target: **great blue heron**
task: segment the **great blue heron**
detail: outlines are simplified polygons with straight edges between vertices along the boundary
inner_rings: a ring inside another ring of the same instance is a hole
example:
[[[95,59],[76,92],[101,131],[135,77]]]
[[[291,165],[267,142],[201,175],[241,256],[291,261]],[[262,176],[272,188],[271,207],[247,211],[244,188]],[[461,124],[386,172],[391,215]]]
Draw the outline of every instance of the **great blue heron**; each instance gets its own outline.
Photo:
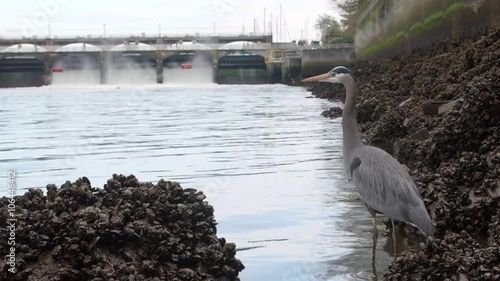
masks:
[[[409,223],[417,227],[428,236],[434,235],[435,229],[415,184],[405,168],[394,158],[384,150],[363,144],[358,131],[355,105],[357,89],[354,77],[349,69],[340,65],[327,73],[302,80],[302,82],[311,82],[316,81],[320,82],[339,83],[344,85],[346,90],[346,97],[342,115],[343,143],[343,151],[344,165],[349,178],[353,180],[355,186],[372,217],[373,225],[373,248],[372,261],[375,262],[375,257],[378,234],[376,224],[376,214],[380,213],[390,218],[392,223],[394,248],[396,254],[396,237],[394,223],[394,219]]]

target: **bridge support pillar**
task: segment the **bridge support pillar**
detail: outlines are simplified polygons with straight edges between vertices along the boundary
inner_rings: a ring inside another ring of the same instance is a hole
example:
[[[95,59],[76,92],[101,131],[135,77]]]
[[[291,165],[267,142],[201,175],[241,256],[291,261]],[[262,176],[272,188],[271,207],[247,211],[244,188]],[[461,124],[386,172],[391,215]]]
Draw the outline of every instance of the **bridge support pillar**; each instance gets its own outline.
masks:
[[[159,84],[163,84],[164,71],[163,58],[161,55],[158,55],[156,61],[156,82]]]
[[[219,61],[217,56],[216,55],[212,61],[212,82],[214,83],[218,83],[219,69]]]
[[[296,83],[295,79],[299,77],[301,75],[302,71],[302,61],[301,57],[297,56],[286,56],[286,54],[283,58],[282,68],[282,83],[287,85],[294,84]]]
[[[269,77],[269,83],[273,84],[278,83],[282,83],[282,62],[274,61],[270,60],[272,61],[268,61],[267,66],[268,73]]]
[[[108,75],[109,61],[109,57],[107,53],[106,52],[102,52],[101,54],[100,61],[100,85],[107,84],[108,80]]]
[[[44,72],[44,85],[50,85],[52,82],[53,75],[52,68],[50,62],[45,62],[44,67],[45,67]]]

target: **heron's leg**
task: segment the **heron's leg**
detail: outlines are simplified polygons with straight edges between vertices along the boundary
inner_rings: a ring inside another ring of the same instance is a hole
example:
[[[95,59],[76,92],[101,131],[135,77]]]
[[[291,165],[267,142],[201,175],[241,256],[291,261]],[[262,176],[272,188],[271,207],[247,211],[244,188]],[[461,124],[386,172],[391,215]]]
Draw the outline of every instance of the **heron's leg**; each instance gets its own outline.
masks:
[[[373,272],[372,281],[378,281],[378,275],[376,266],[375,262],[372,262],[372,270]]]
[[[368,208],[370,213],[372,217],[373,227],[372,231],[373,239],[373,246],[372,259],[372,263],[375,263],[376,255],[376,249],[378,237],[378,232],[376,222],[376,211],[370,208]]]
[[[397,255],[397,247],[396,232],[396,228],[394,222],[393,218],[392,220],[391,218],[392,228],[392,235],[393,241],[394,255],[394,259],[396,259]]]

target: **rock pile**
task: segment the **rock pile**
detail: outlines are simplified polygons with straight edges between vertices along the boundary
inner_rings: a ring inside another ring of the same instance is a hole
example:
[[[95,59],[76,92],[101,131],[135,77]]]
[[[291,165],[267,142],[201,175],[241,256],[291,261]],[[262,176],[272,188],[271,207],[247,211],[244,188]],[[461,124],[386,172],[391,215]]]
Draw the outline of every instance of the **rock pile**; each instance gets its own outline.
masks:
[[[342,112],[343,112],[341,108],[339,107],[333,107],[328,110],[323,111],[321,115],[328,118],[337,118],[342,116]]]
[[[389,60],[358,62],[354,69],[355,75],[359,78],[358,103],[358,122],[367,142],[384,148],[409,167],[433,219],[437,224],[437,233],[424,247],[415,253],[406,252],[393,263],[385,275],[386,280],[500,280],[500,74],[500,26],[494,26],[485,34],[476,38],[454,40],[450,39],[436,44],[429,54],[416,54],[409,56],[400,56]],[[313,87],[313,94],[319,97],[334,98],[344,94],[344,89],[326,84]],[[423,106],[434,101],[446,102],[456,101],[444,112],[434,115],[424,115]],[[414,227],[404,227],[409,235],[420,235]]]
[[[204,193],[191,189],[183,189],[178,183],[161,180],[155,185],[151,183],[141,183],[133,176],[114,175],[102,189],[93,188],[87,178],[80,179],[73,183],[68,181],[58,189],[55,185],[47,185],[47,197],[39,190],[32,189],[22,196],[16,198],[17,227],[16,232],[16,264],[17,274],[13,275],[5,270],[9,267],[5,264],[0,274],[0,280],[172,280],[187,280],[191,281],[206,280],[239,280],[238,275],[244,267],[236,257],[236,245],[226,242],[224,238],[217,238],[213,207],[206,202]],[[6,228],[8,199],[3,197],[0,201],[0,255],[5,256],[9,247],[6,242],[9,234]]]
[[[344,102],[345,98],[344,92],[345,90],[343,86],[338,84],[322,83],[312,83],[308,89],[308,91],[311,91],[313,95],[319,98],[326,99],[334,101],[340,101]]]

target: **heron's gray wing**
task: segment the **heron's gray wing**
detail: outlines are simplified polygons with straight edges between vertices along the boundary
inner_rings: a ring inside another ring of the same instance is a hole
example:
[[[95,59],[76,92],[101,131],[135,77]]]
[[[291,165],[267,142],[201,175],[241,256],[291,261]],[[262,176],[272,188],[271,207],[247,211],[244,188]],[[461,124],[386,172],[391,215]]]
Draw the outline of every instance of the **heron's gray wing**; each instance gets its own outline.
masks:
[[[367,206],[391,218],[396,219],[415,224],[424,232],[429,235],[433,235],[434,229],[422,199],[413,181],[404,167],[395,159],[390,155],[381,149],[369,146],[364,146],[356,151],[350,166],[354,184],[359,193],[361,198]]]

